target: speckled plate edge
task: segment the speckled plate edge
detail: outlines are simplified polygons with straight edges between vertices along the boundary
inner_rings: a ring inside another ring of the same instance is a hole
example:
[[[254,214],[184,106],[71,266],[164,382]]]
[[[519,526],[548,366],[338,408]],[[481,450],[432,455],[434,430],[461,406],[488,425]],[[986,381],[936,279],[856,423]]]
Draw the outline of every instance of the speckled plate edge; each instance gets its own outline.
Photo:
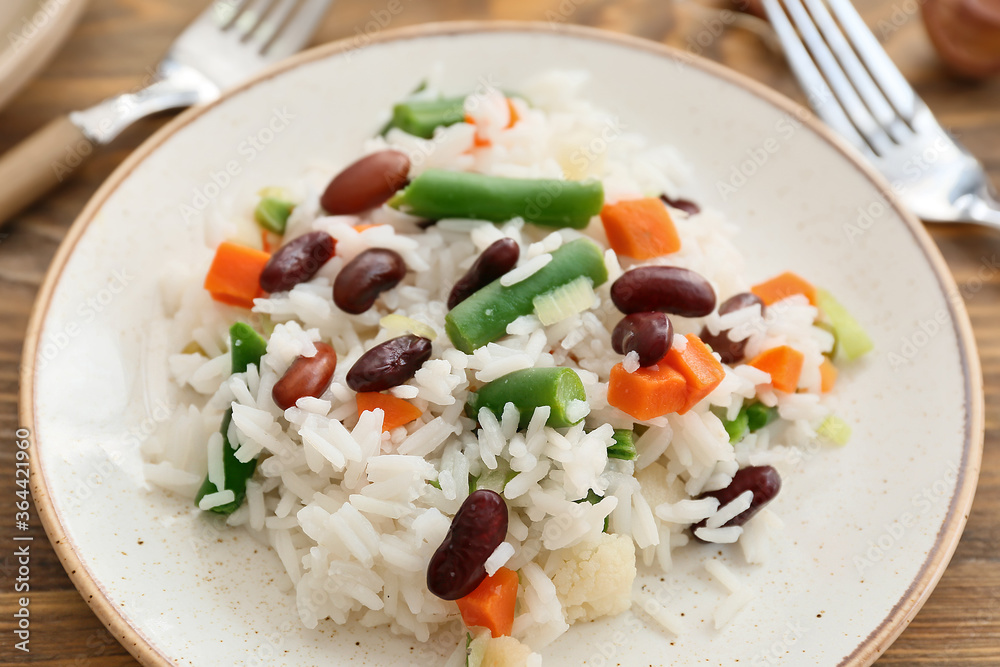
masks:
[[[949,312],[955,327],[964,377],[966,401],[965,445],[953,495],[943,524],[916,578],[886,616],[857,647],[837,663],[841,667],[862,667],[872,664],[904,630],[928,598],[949,563],[965,527],[977,485],[983,448],[984,420],[984,397],[981,367],[969,318],[964,306],[947,299]],[[888,183],[833,132],[792,101],[766,86],[713,62],[649,40],[587,27],[515,21],[461,21],[429,24],[389,31],[372,38],[377,43],[477,32],[548,32],[613,43],[681,61],[710,75],[743,88],[782,111],[802,118],[805,125],[832,145],[884,194],[919,244],[945,295],[958,290],[943,258],[919,220],[893,197]],[[73,224],[56,255],[39,292],[27,330],[21,365],[19,412],[22,426],[35,434],[34,383],[34,360],[56,285],[79,239],[107,200],[135,168],[180,129],[200,118],[206,111],[232,95],[299,66],[352,49],[353,41],[345,39],[307,51],[287,60],[232,91],[213,104],[188,110],[147,140],[103,184]],[[74,544],[68,539],[48,493],[45,471],[36,466],[31,469],[31,487],[36,509],[55,551],[77,589],[101,621],[139,662],[149,667],[171,667],[174,663],[128,622],[82,562]],[[42,444],[33,440],[35,450]]]
[[[87,4],[87,0],[65,0],[57,3],[44,3],[48,6],[54,6],[53,12],[34,36],[27,38],[28,43],[23,49],[18,49],[12,44],[0,53],[0,108],[4,107],[50,60],[69,36],[72,29],[76,24]],[[35,14],[44,11],[41,7],[37,7]]]

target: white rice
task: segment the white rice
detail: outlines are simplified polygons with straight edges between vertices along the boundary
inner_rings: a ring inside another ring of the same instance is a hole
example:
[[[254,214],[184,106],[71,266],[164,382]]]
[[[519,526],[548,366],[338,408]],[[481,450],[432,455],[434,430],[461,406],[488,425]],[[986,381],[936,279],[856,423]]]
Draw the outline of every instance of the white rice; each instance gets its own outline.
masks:
[[[775,513],[765,509],[742,527],[725,525],[750,507],[750,491],[721,507],[717,499],[700,494],[725,488],[742,466],[768,464],[787,468],[791,453],[810,442],[829,409],[818,395],[820,365],[834,343],[830,334],[812,325],[818,312],[803,297],[791,297],[760,312],[757,307],[703,318],[674,318],[674,350],[685,351],[688,333],[729,331],[730,340],[745,340],[748,358],[777,345],[792,345],[806,358],[799,385],[806,393],[786,394],[769,389],[770,375],[747,365],[727,368],[724,382],[690,411],[638,422],[607,403],[609,371],[619,361],[630,374],[639,369],[638,354],[616,355],[609,334],[621,316],[610,304],[610,284],[638,262],[604,249],[609,282],[574,286],[567,310],[524,315],[507,325],[507,336],[466,354],[453,347],[444,331],[449,289],[489,244],[511,237],[521,248],[521,264],[501,278],[501,285],[517,285],[543,268],[563,244],[585,235],[607,246],[599,221],[584,230],[547,230],[515,219],[499,225],[465,220],[443,220],[423,231],[405,214],[383,208],[360,216],[323,216],[317,197],[334,171],[313,169],[293,188],[300,198],[285,238],[323,229],[337,240],[336,255],[311,281],[255,301],[254,315],[273,328],[261,365],[232,376],[227,331],[231,322],[248,314],[212,302],[201,286],[212,252],[206,247],[203,266],[170,266],[163,292],[171,321],[159,333],[174,352],[164,363],[180,408],[168,428],[143,445],[147,481],[191,498],[205,477],[223,488],[221,416],[231,407],[234,415],[227,436],[241,462],[261,458],[242,507],[228,518],[274,549],[304,625],[359,623],[424,640],[458,618],[457,608],[427,592],[425,570],[475,480],[498,479],[510,511],[509,535],[485,563],[489,574],[504,566],[520,571],[523,587],[513,635],[537,652],[569,629],[560,593],[546,569],[555,551],[593,543],[605,529],[630,538],[642,571],[663,575],[672,567],[672,550],[690,548],[689,527],[701,521],[696,537],[717,544],[739,543],[747,563],[761,562],[775,546],[781,524]],[[546,73],[522,87],[534,106],[518,103],[519,122],[509,129],[494,90],[474,112],[492,144],[475,146],[475,129],[464,122],[438,130],[431,142],[395,130],[365,142],[365,153],[392,147],[412,155],[410,178],[433,166],[515,177],[602,178],[608,202],[654,192],[678,195],[689,179],[686,165],[672,148],[647,146],[642,138],[624,133],[591,161],[570,159],[616,120],[580,97],[585,78],[578,73]],[[433,337],[433,356],[410,381],[388,392],[419,407],[420,418],[383,434],[383,410],[359,412],[344,376],[365,350],[406,330]],[[556,366],[575,369],[588,398],[569,402],[565,415],[580,425],[565,429],[548,428],[549,407],[536,408],[525,430],[512,404],[498,417],[484,407],[473,420],[464,413],[469,391],[516,370]],[[735,230],[717,210],[673,217],[683,244],[679,252],[647,262],[685,267],[706,276],[721,297],[748,290],[743,258],[732,241]],[[333,304],[331,283],[345,263],[368,248],[396,249],[411,268],[403,282],[362,315],[345,315]],[[340,362],[325,393],[281,411],[270,394],[295,358],[315,355],[318,340],[334,345]],[[778,408],[781,420],[732,446],[719,415],[732,419],[753,400]],[[752,591],[718,561],[709,559],[704,567],[729,590],[712,621],[723,626],[752,598]],[[672,635],[684,632],[684,619],[646,592],[624,593]],[[211,246],[226,237],[250,238],[257,233],[252,220],[219,214],[206,231]],[[638,427],[636,462],[608,459],[614,428]],[[205,511],[236,500],[228,490],[204,496],[198,506]],[[205,353],[180,353],[192,341]],[[356,224],[376,224],[358,234]]]

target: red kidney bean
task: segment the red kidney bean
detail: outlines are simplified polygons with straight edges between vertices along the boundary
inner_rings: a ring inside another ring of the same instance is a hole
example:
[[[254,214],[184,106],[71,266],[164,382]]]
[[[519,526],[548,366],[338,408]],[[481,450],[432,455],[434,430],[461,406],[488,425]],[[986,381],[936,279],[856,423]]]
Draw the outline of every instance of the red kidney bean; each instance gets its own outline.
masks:
[[[665,312],[687,317],[699,317],[707,315],[714,310],[716,303],[715,291],[705,278],[694,272],[680,267],[666,266],[647,266],[629,270],[617,279],[611,288],[611,298],[620,311],[626,314],[651,311]]]
[[[388,249],[374,248],[362,252],[344,266],[335,280],[333,288],[334,301],[341,310],[353,314],[363,313],[370,308],[381,293],[395,287],[403,278],[407,270],[404,260],[397,252]]]
[[[450,310],[477,291],[500,277],[514,268],[519,258],[520,248],[514,240],[509,238],[504,238],[496,241],[486,248],[468,271],[454,286],[449,296],[447,305]]]
[[[466,596],[478,587],[486,577],[485,562],[506,537],[508,526],[508,510],[504,499],[494,491],[483,489],[470,494],[454,517],[447,536],[430,560],[427,572],[427,585],[430,592],[440,598],[447,600],[456,600]]]
[[[431,357],[432,345],[429,339],[408,334],[384,342],[374,347],[360,357],[347,374],[346,381],[349,387],[356,392],[373,392],[382,391],[402,384],[414,376],[415,372]]]
[[[781,488],[781,479],[776,469],[771,466],[752,466],[739,469],[728,487],[720,490],[701,494],[698,498],[711,497],[717,498],[720,503],[720,508],[726,505],[748,490],[752,491],[753,497],[749,508],[726,523],[723,527],[734,526],[741,526],[747,522],[772,500],[777,496]],[[696,529],[705,525],[706,519],[692,526],[692,532]]]
[[[692,201],[680,198],[676,199],[673,199],[664,194],[659,198],[671,207],[684,211],[690,215],[694,215],[700,212],[700,207]]]
[[[298,399],[306,396],[319,397],[328,387],[333,377],[337,362],[335,349],[326,343],[316,342],[316,355],[309,357],[301,356],[295,359],[288,369],[275,385],[272,391],[272,397],[276,405],[284,410],[295,405]]]
[[[329,183],[320,200],[322,207],[332,215],[356,214],[383,204],[397,191],[406,185],[410,164],[407,154],[394,150],[383,150],[367,156],[351,164],[341,172]]]
[[[745,359],[745,349],[748,339],[737,341],[731,340],[728,335],[729,330],[724,330],[713,336],[706,327],[702,331],[700,335],[701,340],[711,347],[714,351],[718,353],[724,363],[732,364]],[[762,314],[765,307],[763,301],[753,293],[740,293],[726,300],[719,308],[720,315],[738,311],[756,304],[760,306]]]
[[[261,289],[267,292],[280,292],[289,290],[297,284],[310,280],[335,253],[335,241],[327,232],[316,231],[299,236],[283,246],[273,254],[260,275],[259,282]]]
[[[629,314],[617,324],[612,333],[612,347],[618,354],[627,354],[633,351],[638,353],[640,367],[644,367],[654,365],[665,356],[671,347],[673,339],[673,329],[672,324],[666,314],[658,312],[645,312]]]

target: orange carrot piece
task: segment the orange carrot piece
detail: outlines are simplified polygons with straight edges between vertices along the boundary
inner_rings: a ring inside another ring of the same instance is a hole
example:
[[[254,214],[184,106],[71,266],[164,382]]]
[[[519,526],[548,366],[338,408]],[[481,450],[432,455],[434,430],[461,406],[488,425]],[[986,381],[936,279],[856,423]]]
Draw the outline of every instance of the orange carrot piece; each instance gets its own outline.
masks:
[[[811,305],[817,305],[817,290],[813,285],[793,272],[786,272],[780,275],[752,287],[751,291],[761,299],[768,306],[796,294],[806,295]]]
[[[253,308],[253,299],[264,294],[259,285],[260,276],[270,257],[268,253],[252,248],[224,241],[218,248],[204,283],[205,289],[209,291],[215,300],[232,305],[248,308]]]
[[[676,370],[686,381],[688,393],[684,407],[677,412],[684,414],[709,394],[721,383],[725,376],[724,366],[712,353],[709,347],[696,335],[689,333],[686,337],[688,342],[682,352],[672,347],[662,362]]]
[[[611,369],[608,391],[608,403],[639,420],[647,420],[666,414],[683,410],[687,402],[688,391],[686,379],[675,369],[664,363],[654,366],[640,368],[633,373],[628,373],[620,362]]]
[[[412,422],[422,415],[422,411],[407,401],[388,394],[383,394],[375,392],[363,392],[356,395],[359,418],[363,412],[378,409],[382,409],[384,413],[383,426],[383,431],[389,431]]]
[[[750,365],[771,375],[771,384],[775,389],[789,393],[794,393],[797,387],[805,356],[800,352],[788,346],[780,346],[764,351],[748,363]]]
[[[457,601],[463,620],[468,627],[478,626],[487,628],[491,631],[492,637],[509,636],[512,630],[517,592],[519,583],[517,573],[507,568],[501,567],[492,577],[488,577],[471,593]]]
[[[510,117],[509,122],[507,126],[508,129],[514,126],[520,119],[520,117],[511,98],[507,98],[507,103],[509,111]]]
[[[606,205],[602,208],[600,215],[610,245],[615,252],[637,259],[648,259],[676,252],[681,249],[681,242],[675,226],[665,205],[657,198],[633,199]]]
[[[834,388],[838,375],[838,370],[834,364],[828,359],[824,358],[824,360],[820,367],[821,383],[821,393],[829,393]]]
[[[370,224],[362,224],[354,226],[354,231],[360,233],[378,225]]]

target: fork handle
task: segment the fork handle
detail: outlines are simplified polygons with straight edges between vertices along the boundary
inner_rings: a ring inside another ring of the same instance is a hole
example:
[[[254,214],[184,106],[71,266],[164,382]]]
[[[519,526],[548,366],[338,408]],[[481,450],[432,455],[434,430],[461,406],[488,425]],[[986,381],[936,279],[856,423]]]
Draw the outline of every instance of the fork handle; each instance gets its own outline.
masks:
[[[55,119],[0,157],[0,181],[3,185],[0,195],[0,226],[37,199],[61,183],[86,161],[93,152],[94,145],[81,129],[65,115]]]

